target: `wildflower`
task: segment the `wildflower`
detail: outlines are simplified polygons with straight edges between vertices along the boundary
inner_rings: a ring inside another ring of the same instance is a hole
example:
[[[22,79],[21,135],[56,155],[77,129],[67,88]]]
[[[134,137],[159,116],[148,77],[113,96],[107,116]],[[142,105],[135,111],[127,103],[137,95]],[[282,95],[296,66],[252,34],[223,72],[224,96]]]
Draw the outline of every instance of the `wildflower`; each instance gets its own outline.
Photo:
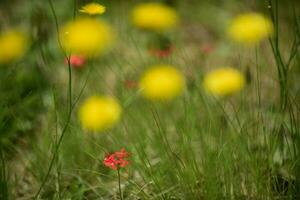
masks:
[[[149,53],[154,56],[158,58],[165,58],[171,55],[174,50],[174,47],[172,46],[168,46],[167,48],[163,49],[149,49]]]
[[[73,67],[78,69],[83,67],[83,66],[85,63],[85,57],[80,55],[71,55],[69,59],[70,59],[70,63],[72,67],[73,65]],[[65,64],[68,64],[68,60],[66,58],[65,60]]]
[[[228,67],[224,67],[215,70],[206,74],[205,78],[204,79],[204,87],[206,91],[214,95],[219,96],[225,96],[239,91],[243,88],[245,83],[245,79],[243,75],[237,70],[233,68]]]
[[[128,89],[133,89],[137,87],[137,82],[134,80],[128,79],[124,81],[124,86]]]
[[[129,163],[130,162],[126,159],[131,155],[123,148],[118,152],[114,152],[116,153],[106,155],[104,159],[103,163],[105,166],[115,170],[120,170],[118,169],[122,168],[126,167]]]
[[[115,156],[120,159],[126,158],[129,157],[130,154],[127,152],[126,151],[123,147],[119,152],[115,152]]]
[[[116,153],[106,155],[103,161],[103,163],[105,166],[110,168],[114,170],[117,170],[118,176],[118,182],[120,199],[122,200],[123,198],[121,187],[121,182],[120,169],[126,167],[129,163],[130,162],[126,159],[131,155],[123,148],[118,152],[114,152]]]
[[[19,32],[15,30],[9,30],[0,34],[0,65],[2,64],[6,64],[22,57],[25,53],[28,47],[28,40],[27,36],[23,33]]]
[[[79,18],[74,21],[69,23],[63,28],[61,32],[61,36],[62,44],[65,50],[72,53],[79,54],[86,56],[93,56],[104,53],[104,51],[108,49],[112,44],[114,39],[113,32],[110,26],[103,21],[91,18]]]
[[[138,5],[133,9],[132,14],[132,21],[135,26],[139,28],[144,29],[161,32],[162,31],[166,31],[175,28],[178,23],[179,18],[176,12],[173,8],[167,6],[160,3],[143,3]]]
[[[79,113],[79,117],[83,127],[88,130],[93,131],[103,131],[111,128],[120,120],[121,112],[121,108],[119,104],[115,99],[111,97],[101,96],[92,96],[87,99],[80,108]]]
[[[185,85],[185,80],[183,75],[175,67],[168,65],[155,65],[157,66],[153,66],[148,70],[146,71],[140,80],[139,85],[139,87],[141,90],[142,95],[146,98],[150,100],[157,101],[167,101],[171,100],[182,93]]]
[[[240,43],[248,45],[256,45],[262,40],[272,35],[273,34],[273,30],[274,28],[272,23],[269,19],[262,15],[257,13],[246,13],[248,14],[243,14],[236,17],[231,23],[228,29],[228,34],[231,39]]]
[[[204,54],[208,55],[214,51],[215,49],[214,45],[212,44],[206,43],[208,44],[206,44],[201,45],[200,49],[201,47],[201,52]]]
[[[155,34],[153,38],[153,40],[148,42],[148,50],[149,54],[155,57],[159,58],[163,58],[167,57],[171,55],[175,48],[175,47],[172,43],[169,37],[163,34]]]
[[[98,15],[105,13],[106,9],[106,7],[97,3],[90,3],[85,5],[79,10],[81,13],[85,13],[91,15],[95,15],[100,14]]]

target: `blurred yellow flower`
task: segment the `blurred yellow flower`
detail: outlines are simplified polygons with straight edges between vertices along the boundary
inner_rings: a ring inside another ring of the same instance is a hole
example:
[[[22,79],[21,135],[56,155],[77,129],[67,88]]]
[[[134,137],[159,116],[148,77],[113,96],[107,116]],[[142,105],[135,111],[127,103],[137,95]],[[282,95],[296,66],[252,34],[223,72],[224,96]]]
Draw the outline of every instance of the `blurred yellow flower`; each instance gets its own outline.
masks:
[[[206,91],[214,95],[219,96],[224,96],[232,94],[239,91],[244,87],[245,83],[245,79],[241,72],[233,68],[228,67],[224,67],[212,71],[207,74],[204,78],[204,87]]]
[[[79,18],[74,21],[67,24],[61,31],[60,35],[62,43],[64,49],[70,53],[76,54],[80,54],[86,56],[93,56],[104,53],[104,51],[108,49],[112,44],[114,39],[114,34],[110,26],[103,21],[91,18]]]
[[[230,38],[240,43],[248,45],[253,45],[257,44],[262,40],[272,35],[273,33],[274,28],[272,23],[269,19],[262,15],[257,13],[246,13],[248,14],[243,14],[236,17],[231,23],[228,29],[228,34]]]
[[[175,10],[172,8],[160,3],[143,3],[138,5],[133,9],[132,14],[132,20],[133,24],[139,28],[144,29],[146,29],[156,31],[166,31],[174,28],[178,24],[179,18]]]
[[[6,64],[17,59],[18,59],[24,55],[28,47],[28,40],[27,36],[23,33],[15,30],[9,30],[0,34],[0,64]]]
[[[184,77],[181,72],[174,67],[169,65],[156,65],[151,67],[146,71],[140,80],[139,87],[143,96],[148,99],[154,101],[169,101],[178,96],[182,93],[185,86],[185,81]]]
[[[121,107],[117,101],[117,100],[112,97],[104,96],[92,96],[87,99],[80,108],[79,113],[79,118],[84,129],[91,131],[97,132],[98,131],[104,131],[113,127],[120,119],[122,110]]]
[[[106,7],[97,3],[91,3],[84,5],[79,11],[83,13],[89,14],[90,15],[94,15],[101,14],[105,13],[106,9]]]

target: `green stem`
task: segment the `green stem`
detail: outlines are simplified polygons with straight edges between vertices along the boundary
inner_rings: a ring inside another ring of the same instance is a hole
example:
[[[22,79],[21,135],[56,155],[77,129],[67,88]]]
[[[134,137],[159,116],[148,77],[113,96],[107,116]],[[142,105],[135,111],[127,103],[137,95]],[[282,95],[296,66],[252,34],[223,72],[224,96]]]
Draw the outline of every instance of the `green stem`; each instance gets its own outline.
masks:
[[[118,180],[119,194],[121,200],[123,200],[122,192],[121,187],[121,182],[120,169],[117,170],[118,174]]]
[[[70,60],[70,56],[68,56],[64,51],[68,64],[68,110],[67,119],[65,124],[62,130],[61,134],[57,143],[55,146],[55,149],[46,174],[38,190],[33,199],[37,199],[39,196],[41,192],[49,177],[54,164],[55,159],[56,160],[59,150],[60,146],[65,135],[69,126],[71,119],[73,109],[72,100],[72,70]],[[52,1],[53,0],[48,0],[55,22],[56,26],[56,30],[58,34],[58,42],[61,48],[62,48],[61,43],[59,37],[59,31],[58,22],[54,7]]]
[[[69,108],[67,120],[64,127],[63,128],[61,135],[59,138],[58,142],[55,148],[55,151],[52,158],[50,162],[50,164],[45,177],[44,178],[42,183],[39,188],[39,189],[34,198],[35,199],[37,199],[41,191],[49,177],[51,171],[55,160],[57,156],[59,149],[60,146],[64,136],[67,131],[67,129],[69,125],[71,118],[72,110],[73,112],[71,101],[72,103],[71,97],[72,93],[71,86],[72,81],[71,74],[71,68],[69,59],[68,58],[69,72],[69,88],[68,86],[69,94]]]
[[[6,169],[7,168],[3,151],[2,152],[2,148],[0,148],[0,183],[2,183],[2,185],[0,185],[0,198],[4,200],[6,200],[10,199],[9,196],[8,185],[8,181]]]
[[[276,64],[277,68],[279,81],[280,87],[280,110],[283,111],[286,109],[287,103],[288,93],[287,89],[288,75],[288,65],[285,64],[283,60],[279,46],[279,11],[278,0],[275,0],[275,6],[272,2],[272,0],[269,0],[269,9],[271,17],[275,27],[275,32],[274,39],[270,39],[270,43]],[[273,8],[274,5],[274,10]]]

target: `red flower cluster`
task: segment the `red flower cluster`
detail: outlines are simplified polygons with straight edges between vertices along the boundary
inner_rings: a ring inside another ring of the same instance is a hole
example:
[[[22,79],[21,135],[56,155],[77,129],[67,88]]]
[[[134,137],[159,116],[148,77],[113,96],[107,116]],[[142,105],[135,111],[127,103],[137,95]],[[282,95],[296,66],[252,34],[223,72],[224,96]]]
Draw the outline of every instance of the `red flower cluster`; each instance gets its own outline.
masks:
[[[138,85],[136,81],[134,80],[130,80],[128,79],[124,81],[124,84],[127,89],[133,89],[137,88],[137,84]]]
[[[116,153],[106,155],[104,159],[103,163],[105,166],[115,170],[126,167],[129,163],[129,161],[125,159],[127,158],[131,155],[123,148],[119,151],[115,152]]]
[[[202,44],[201,46],[201,50],[203,54],[208,54],[212,53],[215,49],[214,45],[213,44],[205,43],[207,44]]]
[[[149,49],[149,53],[154,56],[158,58],[165,58],[171,55],[174,50],[174,47],[172,46],[170,46],[165,49]]]
[[[73,66],[75,68],[82,68],[86,61],[85,57],[80,55],[71,55],[70,58],[70,62],[71,66]],[[66,58],[65,60],[65,64],[68,64],[68,60]]]

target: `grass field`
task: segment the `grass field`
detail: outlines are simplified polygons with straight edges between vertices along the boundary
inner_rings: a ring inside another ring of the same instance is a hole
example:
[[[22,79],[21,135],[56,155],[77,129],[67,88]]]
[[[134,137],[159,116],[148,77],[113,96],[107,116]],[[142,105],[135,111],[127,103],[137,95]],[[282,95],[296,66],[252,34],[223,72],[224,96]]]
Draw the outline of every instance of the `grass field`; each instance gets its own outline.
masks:
[[[137,6],[149,1],[127,0],[100,0],[91,8],[82,6],[92,2],[85,0],[0,0],[0,149],[1,153],[0,176],[0,199],[122,199],[162,199],[166,200],[187,199],[300,199],[300,27],[300,2],[296,0],[243,1],[239,0],[179,0],[151,1],[160,3],[149,6],[148,10],[139,11]]]

